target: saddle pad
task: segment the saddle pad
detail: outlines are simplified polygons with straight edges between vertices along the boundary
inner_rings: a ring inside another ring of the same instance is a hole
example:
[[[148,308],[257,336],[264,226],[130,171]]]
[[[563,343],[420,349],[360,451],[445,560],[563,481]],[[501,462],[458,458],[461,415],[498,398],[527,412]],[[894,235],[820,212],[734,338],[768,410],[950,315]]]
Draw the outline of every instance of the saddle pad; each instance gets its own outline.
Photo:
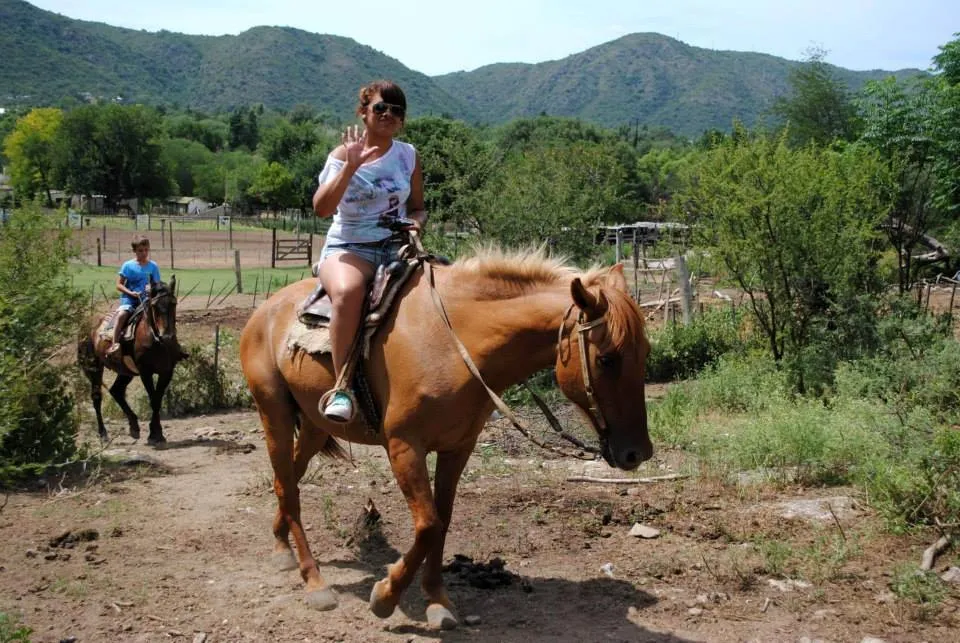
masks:
[[[298,320],[291,324],[287,337],[286,344],[288,349],[293,352],[300,350],[312,355],[330,354],[331,345],[328,327],[322,326],[309,326]]]
[[[97,332],[99,339],[104,340],[112,340],[114,322],[118,311],[114,310],[105,316],[98,327]]]
[[[112,342],[113,336],[114,323],[120,310],[113,310],[105,316],[97,330],[97,335],[100,340],[106,340]],[[122,332],[122,340],[128,341],[133,339],[135,324],[134,325],[135,317],[131,316]]]

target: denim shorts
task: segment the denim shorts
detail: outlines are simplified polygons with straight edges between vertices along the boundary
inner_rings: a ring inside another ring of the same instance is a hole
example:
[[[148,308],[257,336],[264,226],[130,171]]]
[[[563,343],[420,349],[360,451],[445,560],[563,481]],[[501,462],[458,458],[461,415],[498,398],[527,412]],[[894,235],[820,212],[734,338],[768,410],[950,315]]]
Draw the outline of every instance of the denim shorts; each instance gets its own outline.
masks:
[[[363,259],[375,267],[382,265],[388,265],[398,259],[398,254],[404,243],[401,239],[389,238],[379,242],[357,243],[350,242],[326,244],[321,252],[320,263],[331,256],[342,253],[349,253]]]

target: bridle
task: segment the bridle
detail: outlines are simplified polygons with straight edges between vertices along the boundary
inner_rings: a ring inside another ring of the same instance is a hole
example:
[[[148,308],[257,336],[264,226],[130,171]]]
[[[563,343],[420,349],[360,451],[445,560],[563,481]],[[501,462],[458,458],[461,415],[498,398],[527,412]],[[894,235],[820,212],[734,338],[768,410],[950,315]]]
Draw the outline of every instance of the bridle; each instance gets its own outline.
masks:
[[[163,291],[156,295],[153,294],[153,288],[149,288],[147,300],[143,303],[144,307],[144,317],[147,319],[153,341],[163,343],[164,339],[157,325],[153,308],[154,304],[165,298],[170,298],[170,306],[175,306],[177,302],[177,298],[169,288],[165,287]],[[169,328],[170,309],[166,312],[167,320],[167,324]]]
[[[576,324],[576,330],[579,334],[580,353],[584,386],[590,406],[588,415],[597,428],[601,444],[600,448],[588,445],[564,430],[559,421],[546,404],[526,383],[523,384],[553,429],[563,438],[583,451],[592,454],[601,454],[608,449],[608,434],[606,422],[596,402],[589,370],[586,360],[585,333],[591,329],[605,323],[605,315],[590,321],[584,321],[585,314],[581,311]],[[481,384],[496,407],[523,435],[542,448],[567,455],[557,448],[536,439],[496,392],[488,386],[466,348],[453,329],[439,293],[436,288],[432,264],[425,260],[423,264],[433,301],[437,310],[469,371]],[[574,306],[572,303],[564,315],[558,334],[557,352],[561,351],[566,322]],[[593,457],[586,458],[578,454],[571,454],[581,459],[595,460]]]
[[[586,412],[589,418],[595,425],[602,442],[607,440],[608,428],[603,414],[597,402],[593,387],[587,352],[587,339],[586,334],[592,329],[606,324],[606,314],[586,322],[586,313],[581,309],[575,324],[570,329],[571,338],[574,331],[578,334],[578,342],[582,380],[589,407]],[[564,314],[558,334],[557,350],[559,355],[562,348],[562,343],[567,322],[575,304],[571,304]]]

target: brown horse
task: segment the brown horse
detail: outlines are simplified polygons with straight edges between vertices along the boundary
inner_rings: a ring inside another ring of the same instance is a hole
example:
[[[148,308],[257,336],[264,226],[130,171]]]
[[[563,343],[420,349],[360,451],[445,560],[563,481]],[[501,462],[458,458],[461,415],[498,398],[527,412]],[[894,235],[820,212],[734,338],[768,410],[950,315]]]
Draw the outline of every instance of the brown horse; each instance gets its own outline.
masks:
[[[111,337],[100,334],[100,327],[105,317],[98,318],[90,331],[81,336],[78,343],[78,363],[91,383],[91,394],[101,440],[108,439],[101,412],[103,376],[105,367],[115,371],[118,376],[109,391],[126,416],[129,424],[129,435],[136,440],[140,437],[138,418],[126,401],[126,390],[130,382],[138,374],[149,397],[152,411],[148,444],[157,444],[165,442],[160,420],[160,410],[164,393],[171,380],[175,364],[186,357],[176,338],[176,277],[168,284],[152,280],[142,307],[144,313],[137,318],[132,341],[122,343],[121,354],[111,358],[105,354],[112,343]],[[158,378],[154,385],[154,374]]]
[[[434,627],[456,627],[457,621],[441,576],[443,551],[458,481],[493,405],[482,384],[470,374],[434,302],[429,278],[420,270],[405,285],[399,302],[372,340],[365,372],[384,421],[378,432],[370,432],[361,420],[344,425],[327,422],[318,411],[318,400],[334,383],[331,361],[287,350],[287,334],[297,321],[297,308],[315,284],[308,279],[279,290],[254,313],[241,333],[241,365],[258,408],[275,477],[274,487],[279,506],[274,523],[274,560],[282,570],[297,567],[287,538],[292,531],[309,604],[318,609],[333,609],[338,601],[319,573],[302,527],[298,484],[314,454],[344,455],[336,439],[385,447],[394,476],[411,510],[416,539],[408,552],[388,569],[387,577],[373,586],[370,609],[382,619],[391,614],[422,563],[428,623]],[[640,310],[628,294],[621,265],[582,273],[538,253],[508,254],[488,249],[450,266],[431,268],[450,322],[489,386],[498,392],[555,363],[558,386],[573,403],[584,410],[599,435],[604,459],[612,466],[630,471],[652,456],[653,448],[648,435],[644,394],[645,358],[650,351]],[[434,489],[431,485],[425,455],[437,452]]]

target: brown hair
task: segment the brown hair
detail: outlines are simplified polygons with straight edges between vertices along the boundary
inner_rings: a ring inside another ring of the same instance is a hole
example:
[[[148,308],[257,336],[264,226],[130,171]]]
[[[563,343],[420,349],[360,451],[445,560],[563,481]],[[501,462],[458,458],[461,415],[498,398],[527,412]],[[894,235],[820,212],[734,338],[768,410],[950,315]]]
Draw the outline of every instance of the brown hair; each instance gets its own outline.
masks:
[[[135,251],[139,246],[144,245],[148,248],[150,247],[150,241],[146,236],[138,235],[133,237],[131,244],[131,248]]]
[[[360,89],[359,94],[359,101],[356,112],[358,116],[362,116],[366,109],[370,104],[374,96],[379,93],[384,102],[400,106],[406,109],[407,104],[404,92],[397,84],[392,81],[386,80],[378,80],[367,84]]]

